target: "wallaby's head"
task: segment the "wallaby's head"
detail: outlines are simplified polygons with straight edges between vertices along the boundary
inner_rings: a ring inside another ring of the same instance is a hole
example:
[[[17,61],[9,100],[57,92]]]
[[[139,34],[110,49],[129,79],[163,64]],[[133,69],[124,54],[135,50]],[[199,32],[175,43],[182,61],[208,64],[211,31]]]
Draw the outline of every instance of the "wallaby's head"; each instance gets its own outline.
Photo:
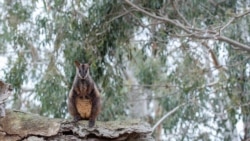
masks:
[[[77,75],[82,79],[88,78],[86,77],[89,75],[89,71],[90,63],[85,63],[83,64],[77,61],[74,62],[74,63],[76,67],[77,71]]]

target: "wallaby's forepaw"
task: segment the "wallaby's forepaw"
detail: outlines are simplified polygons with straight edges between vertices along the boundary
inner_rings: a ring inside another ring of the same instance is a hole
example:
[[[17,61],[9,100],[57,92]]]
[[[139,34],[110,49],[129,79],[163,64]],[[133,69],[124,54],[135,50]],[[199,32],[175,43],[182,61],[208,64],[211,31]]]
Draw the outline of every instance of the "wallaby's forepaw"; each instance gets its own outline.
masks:
[[[81,119],[80,115],[76,115],[78,116],[75,116],[73,122],[77,122]]]
[[[90,128],[94,126],[95,124],[95,120],[89,120],[89,125],[88,125]]]

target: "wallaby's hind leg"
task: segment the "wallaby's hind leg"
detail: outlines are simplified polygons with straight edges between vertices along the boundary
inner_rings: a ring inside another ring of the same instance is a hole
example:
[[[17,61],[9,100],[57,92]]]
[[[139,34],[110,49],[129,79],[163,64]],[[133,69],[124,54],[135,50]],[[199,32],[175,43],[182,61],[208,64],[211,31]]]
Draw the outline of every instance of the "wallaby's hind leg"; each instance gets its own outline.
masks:
[[[69,97],[68,98],[68,103],[67,104],[69,113],[73,116],[74,120],[72,121],[76,122],[81,119],[81,118],[76,108],[75,101],[75,96],[74,98],[73,94],[70,93]]]
[[[100,110],[101,105],[100,101],[100,97],[98,96],[99,97],[94,97],[92,101],[92,106],[91,113],[89,121],[89,127],[93,127],[95,125],[95,121]]]

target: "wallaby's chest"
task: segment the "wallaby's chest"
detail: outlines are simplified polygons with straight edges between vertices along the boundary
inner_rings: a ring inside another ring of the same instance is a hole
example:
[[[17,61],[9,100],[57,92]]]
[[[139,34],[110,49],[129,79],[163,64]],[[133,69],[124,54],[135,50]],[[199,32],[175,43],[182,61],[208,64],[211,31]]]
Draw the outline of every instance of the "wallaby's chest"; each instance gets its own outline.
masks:
[[[90,94],[93,87],[91,83],[87,81],[80,81],[76,83],[75,90],[78,96],[82,97],[87,99],[89,95]]]
[[[91,82],[85,81],[79,81],[76,86],[75,88],[76,94],[77,92],[76,103],[76,108],[78,112],[83,119],[88,119],[90,116],[92,105],[92,103],[90,99],[90,94],[93,88],[93,84],[89,83]]]

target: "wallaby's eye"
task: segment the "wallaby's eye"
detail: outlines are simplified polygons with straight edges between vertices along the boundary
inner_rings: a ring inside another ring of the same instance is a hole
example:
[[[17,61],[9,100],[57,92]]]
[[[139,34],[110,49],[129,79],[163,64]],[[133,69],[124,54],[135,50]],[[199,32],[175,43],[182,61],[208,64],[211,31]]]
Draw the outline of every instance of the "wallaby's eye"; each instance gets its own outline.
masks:
[[[83,68],[79,68],[79,73],[81,74],[82,73],[84,69]]]

